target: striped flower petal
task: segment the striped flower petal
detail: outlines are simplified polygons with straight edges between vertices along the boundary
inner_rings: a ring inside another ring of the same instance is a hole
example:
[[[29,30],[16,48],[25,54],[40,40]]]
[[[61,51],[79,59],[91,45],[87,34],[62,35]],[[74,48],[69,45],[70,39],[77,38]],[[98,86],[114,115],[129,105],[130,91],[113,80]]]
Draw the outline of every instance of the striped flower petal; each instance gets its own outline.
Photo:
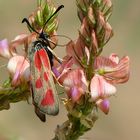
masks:
[[[91,96],[93,100],[93,101],[97,101],[99,99],[103,99],[108,97],[112,95],[114,95],[115,91],[116,93],[116,88],[111,84],[106,81],[103,76],[97,75],[95,75],[92,79],[90,84],[90,88]]]
[[[129,71],[129,66],[130,61],[128,56],[125,56],[119,60],[119,57],[115,54],[111,54],[109,58],[103,57],[101,56],[96,58],[94,65],[95,68],[97,73],[100,75],[104,76],[105,79],[111,83],[114,84],[124,83],[124,82],[128,81],[130,72]]]

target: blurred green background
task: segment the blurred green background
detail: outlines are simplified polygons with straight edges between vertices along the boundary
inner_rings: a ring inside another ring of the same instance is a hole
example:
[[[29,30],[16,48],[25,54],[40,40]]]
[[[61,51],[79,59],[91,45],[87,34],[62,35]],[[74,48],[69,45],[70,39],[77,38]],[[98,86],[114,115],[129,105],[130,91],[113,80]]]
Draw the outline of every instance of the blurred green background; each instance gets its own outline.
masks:
[[[117,86],[117,92],[116,96],[110,99],[111,103],[110,113],[107,116],[100,112],[99,114],[99,118],[95,124],[95,127],[89,132],[85,136],[92,140],[140,140],[140,82],[140,46],[139,48],[140,40],[140,1],[136,0],[113,0],[114,8],[113,14],[110,20],[112,26],[115,34],[104,50],[104,55],[108,55],[113,52],[118,54],[121,56],[125,55],[129,55],[131,62],[131,75],[130,80],[126,84]],[[53,135],[54,130],[57,124],[59,124],[66,120],[66,113],[62,104],[60,110],[60,114],[56,117],[47,117],[47,122],[43,123],[36,117],[32,105],[27,104],[27,102],[21,102],[16,104],[11,104],[11,110],[0,111],[0,140],[5,140],[1,137],[6,137],[12,140],[49,140]],[[25,25],[21,24],[23,17],[27,17],[36,7],[36,0],[0,0],[0,40],[7,38],[10,42],[17,34],[27,32],[27,29]],[[80,25],[78,19],[76,15],[76,9],[75,0],[54,0],[56,5],[64,4],[65,8],[59,13],[59,18],[61,19],[59,27],[58,34],[64,34],[72,38],[72,39],[76,39],[78,33],[77,31]],[[2,67],[0,70],[0,82],[7,76],[4,69]],[[60,55],[64,55],[64,48],[58,48],[57,53]],[[0,64],[5,63],[0,60]]]

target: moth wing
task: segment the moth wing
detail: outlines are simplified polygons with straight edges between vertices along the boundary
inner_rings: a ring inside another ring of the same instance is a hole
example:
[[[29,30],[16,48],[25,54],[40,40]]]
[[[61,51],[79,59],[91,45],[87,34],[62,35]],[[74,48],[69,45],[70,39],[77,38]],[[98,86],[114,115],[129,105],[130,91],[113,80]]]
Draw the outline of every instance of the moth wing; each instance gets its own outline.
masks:
[[[35,112],[36,114],[40,119],[43,123],[44,122],[46,121],[46,117],[44,113],[41,112],[39,108],[35,106]]]
[[[50,115],[57,115],[59,111],[59,105],[57,93],[53,79],[51,72],[51,70],[50,61],[47,53],[45,49],[42,47],[41,49],[37,50],[35,50],[32,61],[33,60],[34,60],[31,64],[31,81],[33,88],[33,98],[35,106],[37,106],[42,113],[46,114],[46,113]]]
[[[34,100],[33,101],[34,107],[36,115],[39,117],[42,122],[46,122],[46,118],[45,114],[41,112],[39,108],[35,105]],[[34,93],[33,92],[33,87],[31,83],[31,87],[32,97]]]

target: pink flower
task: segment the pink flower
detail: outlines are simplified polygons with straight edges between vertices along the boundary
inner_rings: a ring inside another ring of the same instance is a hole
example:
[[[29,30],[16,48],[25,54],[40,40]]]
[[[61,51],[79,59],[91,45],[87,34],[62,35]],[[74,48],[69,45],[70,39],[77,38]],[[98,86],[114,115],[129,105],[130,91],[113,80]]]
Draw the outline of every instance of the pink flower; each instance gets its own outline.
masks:
[[[129,78],[129,58],[130,57],[126,56],[119,60],[118,56],[115,54],[111,54],[109,58],[103,57],[101,56],[96,58],[94,64],[95,74],[92,79],[90,83],[90,89],[92,100],[95,101],[98,106],[101,110],[107,114],[109,110],[109,101],[106,101],[108,97],[109,97],[115,94],[116,90],[114,84],[122,83],[126,82]]]
[[[93,78],[92,78],[90,86],[91,96],[94,101],[97,101],[99,99],[103,99],[108,97],[112,95],[116,92],[116,88],[105,80],[104,77],[96,74],[96,76],[95,74]]]
[[[69,98],[72,99],[73,103],[74,102],[78,101],[83,94],[85,94],[85,93],[87,90],[87,82],[85,76],[85,75],[82,69],[77,69],[69,71],[62,75],[59,79],[59,82],[60,80],[65,89]]]
[[[96,58],[95,61],[94,68],[95,66],[96,73],[97,73],[103,76],[106,80],[112,84],[115,84],[124,83],[128,81],[130,72],[129,71],[129,57],[127,56],[122,57],[124,58],[119,59],[119,57],[115,54],[111,54],[109,58],[103,57],[101,56]]]
[[[17,55],[17,47],[21,45],[25,45],[23,46],[28,47],[30,43],[36,39],[36,34],[32,33],[31,35],[23,34],[21,34],[15,37],[14,41],[13,39],[9,44],[7,40],[8,39],[1,40],[0,43],[0,56],[1,56],[8,59],[12,57],[13,56]]]
[[[114,86],[105,80],[104,77],[97,74],[95,75],[94,76],[91,81],[90,86],[91,97],[94,102],[96,102],[97,105],[106,115],[109,111],[109,100],[108,102],[107,98],[115,94],[116,90],[115,86]]]
[[[7,66],[7,68],[10,74],[11,79],[12,77],[12,83],[10,83],[14,86],[16,86],[22,83],[27,82],[30,80],[30,76],[29,63],[27,59],[26,60],[26,55],[24,56],[19,55],[17,50],[20,45],[24,45],[25,49],[28,49],[29,44],[36,38],[36,35],[34,33],[30,35],[25,34],[21,34],[17,36],[16,37],[16,38],[9,43],[8,43],[7,39],[0,41],[0,56],[4,57],[5,58],[9,59]],[[27,50],[25,50],[25,53],[27,53]]]

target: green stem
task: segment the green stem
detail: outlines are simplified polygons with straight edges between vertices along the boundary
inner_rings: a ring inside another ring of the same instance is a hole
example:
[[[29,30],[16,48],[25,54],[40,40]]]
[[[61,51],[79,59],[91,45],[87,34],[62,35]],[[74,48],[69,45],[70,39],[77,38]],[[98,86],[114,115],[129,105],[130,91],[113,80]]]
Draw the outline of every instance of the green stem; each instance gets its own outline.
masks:
[[[76,140],[86,132],[90,130],[93,126],[96,120],[97,120],[96,109],[95,104],[93,103],[87,102],[82,105],[76,104],[76,105],[72,110],[74,111],[68,114],[68,121],[67,121],[60,126],[58,126],[55,132],[55,138],[51,139],[54,140]],[[76,110],[77,112],[78,115],[78,111],[82,114],[80,115],[82,116],[76,115]],[[80,108],[80,110],[77,109]]]

